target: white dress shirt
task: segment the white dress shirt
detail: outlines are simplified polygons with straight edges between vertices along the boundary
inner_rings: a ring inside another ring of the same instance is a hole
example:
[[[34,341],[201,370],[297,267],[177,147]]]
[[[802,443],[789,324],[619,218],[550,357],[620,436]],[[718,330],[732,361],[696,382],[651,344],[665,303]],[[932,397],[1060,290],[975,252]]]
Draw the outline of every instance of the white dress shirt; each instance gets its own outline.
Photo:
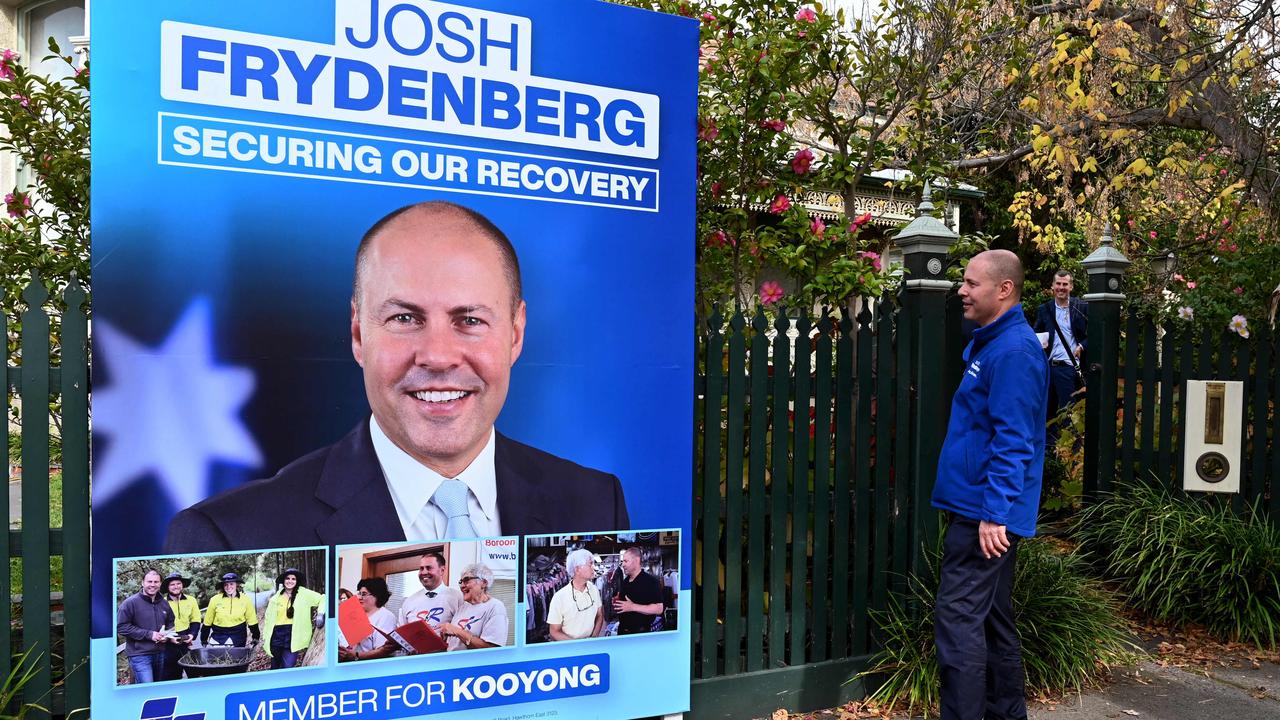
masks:
[[[375,418],[370,417],[370,429],[373,445],[407,541],[422,541],[444,539],[448,518],[431,500],[440,483],[448,479],[420,463],[392,442],[379,426]],[[469,487],[468,506],[471,520],[479,537],[492,537],[502,535],[496,502],[495,432],[491,429],[489,438],[483,450],[457,478]]]
[[[1070,303],[1065,307],[1058,305],[1055,300],[1054,306],[1055,314],[1058,326],[1061,330],[1070,350],[1066,349],[1056,332],[1050,330],[1050,341],[1052,348],[1051,361],[1058,361],[1070,364],[1077,344],[1072,332],[1070,319]]]

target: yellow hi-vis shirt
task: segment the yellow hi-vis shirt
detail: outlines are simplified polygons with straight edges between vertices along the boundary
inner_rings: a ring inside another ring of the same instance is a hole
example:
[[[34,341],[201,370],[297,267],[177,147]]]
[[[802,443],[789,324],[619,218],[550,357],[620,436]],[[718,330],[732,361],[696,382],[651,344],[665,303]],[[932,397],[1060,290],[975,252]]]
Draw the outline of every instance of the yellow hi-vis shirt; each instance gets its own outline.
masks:
[[[231,598],[219,593],[214,595],[210,601],[205,613],[205,624],[211,627],[231,628],[243,623],[253,626],[257,624],[257,616],[251,599],[243,594]]]
[[[175,621],[174,631],[178,633],[186,632],[192,624],[198,624],[202,622],[197,602],[195,598],[184,593],[176,600],[169,596],[165,596],[174,613]]]
[[[271,640],[275,625],[288,625],[292,628],[290,652],[297,652],[309,647],[313,633],[312,619],[315,612],[322,612],[326,599],[324,595],[304,587],[298,587],[293,605],[295,613],[292,621],[287,618],[286,609],[288,605],[287,600],[281,592],[271,596],[264,617],[263,635],[267,638],[262,649],[268,656],[272,655]]]

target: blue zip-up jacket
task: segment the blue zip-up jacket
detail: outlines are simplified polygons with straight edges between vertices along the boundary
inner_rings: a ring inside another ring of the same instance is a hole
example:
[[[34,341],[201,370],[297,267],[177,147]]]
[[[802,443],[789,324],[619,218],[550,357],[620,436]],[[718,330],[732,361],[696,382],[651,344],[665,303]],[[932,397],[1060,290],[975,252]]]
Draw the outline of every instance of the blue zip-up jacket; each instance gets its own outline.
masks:
[[[1009,531],[1021,537],[1034,536],[1044,463],[1048,367],[1038,339],[1026,319],[1019,303],[991,323],[976,330],[964,353],[966,368],[953,400],[948,430],[939,459],[937,478],[932,497],[933,506],[974,520],[1006,525]]]

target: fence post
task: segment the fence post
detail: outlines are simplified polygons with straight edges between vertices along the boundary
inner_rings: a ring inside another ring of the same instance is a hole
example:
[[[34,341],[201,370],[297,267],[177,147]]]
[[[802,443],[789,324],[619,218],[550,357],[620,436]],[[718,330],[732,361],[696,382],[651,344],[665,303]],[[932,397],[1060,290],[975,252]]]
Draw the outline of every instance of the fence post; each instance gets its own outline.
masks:
[[[50,295],[34,271],[22,295],[27,306],[22,315],[21,433],[22,439],[22,573],[22,650],[30,653],[35,662],[34,675],[22,694],[25,702],[47,703],[52,683],[50,588],[51,573],[50,569],[49,514],[50,484],[49,471],[50,321],[44,305]],[[47,713],[36,711],[30,714],[36,717],[48,717]]]
[[[953,284],[943,275],[949,250],[959,236],[931,214],[934,210],[930,184],[926,181],[916,218],[893,238],[903,254],[906,276],[898,334],[908,333],[915,340],[908,381],[915,389],[915,405],[911,425],[910,470],[906,476],[911,492],[910,570],[919,576],[927,572],[924,551],[933,546],[937,531],[937,513],[933,511],[930,500],[948,417],[950,397],[946,395],[943,365],[946,331],[946,297]]]
[[[1121,308],[1124,298],[1122,282],[1124,273],[1130,261],[1113,246],[1110,223],[1105,226],[1099,247],[1082,262],[1088,274],[1088,292],[1082,299],[1088,303],[1089,325],[1085,354],[1086,382],[1086,425],[1083,494],[1086,503],[1095,501],[1100,493],[1111,491],[1115,473],[1116,429],[1115,425]]]
[[[88,348],[87,291],[73,273],[71,281],[64,291],[65,307],[62,317],[60,342],[61,358],[63,513],[61,525],[63,542],[64,648],[63,652],[65,713],[69,716],[74,709],[89,709],[90,693],[89,673],[90,599],[90,541],[89,464]]]

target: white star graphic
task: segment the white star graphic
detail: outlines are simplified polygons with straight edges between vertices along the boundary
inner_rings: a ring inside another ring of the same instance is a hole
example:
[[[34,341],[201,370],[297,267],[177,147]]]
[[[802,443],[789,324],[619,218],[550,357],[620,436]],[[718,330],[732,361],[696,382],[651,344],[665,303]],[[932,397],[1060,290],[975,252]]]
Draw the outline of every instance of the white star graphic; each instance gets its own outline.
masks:
[[[94,323],[101,360],[111,373],[111,386],[93,391],[95,431],[111,440],[102,457],[95,460],[92,487],[94,503],[105,503],[147,473],[154,473],[176,506],[183,509],[209,495],[208,465],[214,458],[255,468],[261,464],[261,452],[237,415],[253,393],[255,382],[251,370],[235,367],[220,367],[214,363],[209,302],[200,298],[191,304],[158,349],[147,348],[102,320]]]

